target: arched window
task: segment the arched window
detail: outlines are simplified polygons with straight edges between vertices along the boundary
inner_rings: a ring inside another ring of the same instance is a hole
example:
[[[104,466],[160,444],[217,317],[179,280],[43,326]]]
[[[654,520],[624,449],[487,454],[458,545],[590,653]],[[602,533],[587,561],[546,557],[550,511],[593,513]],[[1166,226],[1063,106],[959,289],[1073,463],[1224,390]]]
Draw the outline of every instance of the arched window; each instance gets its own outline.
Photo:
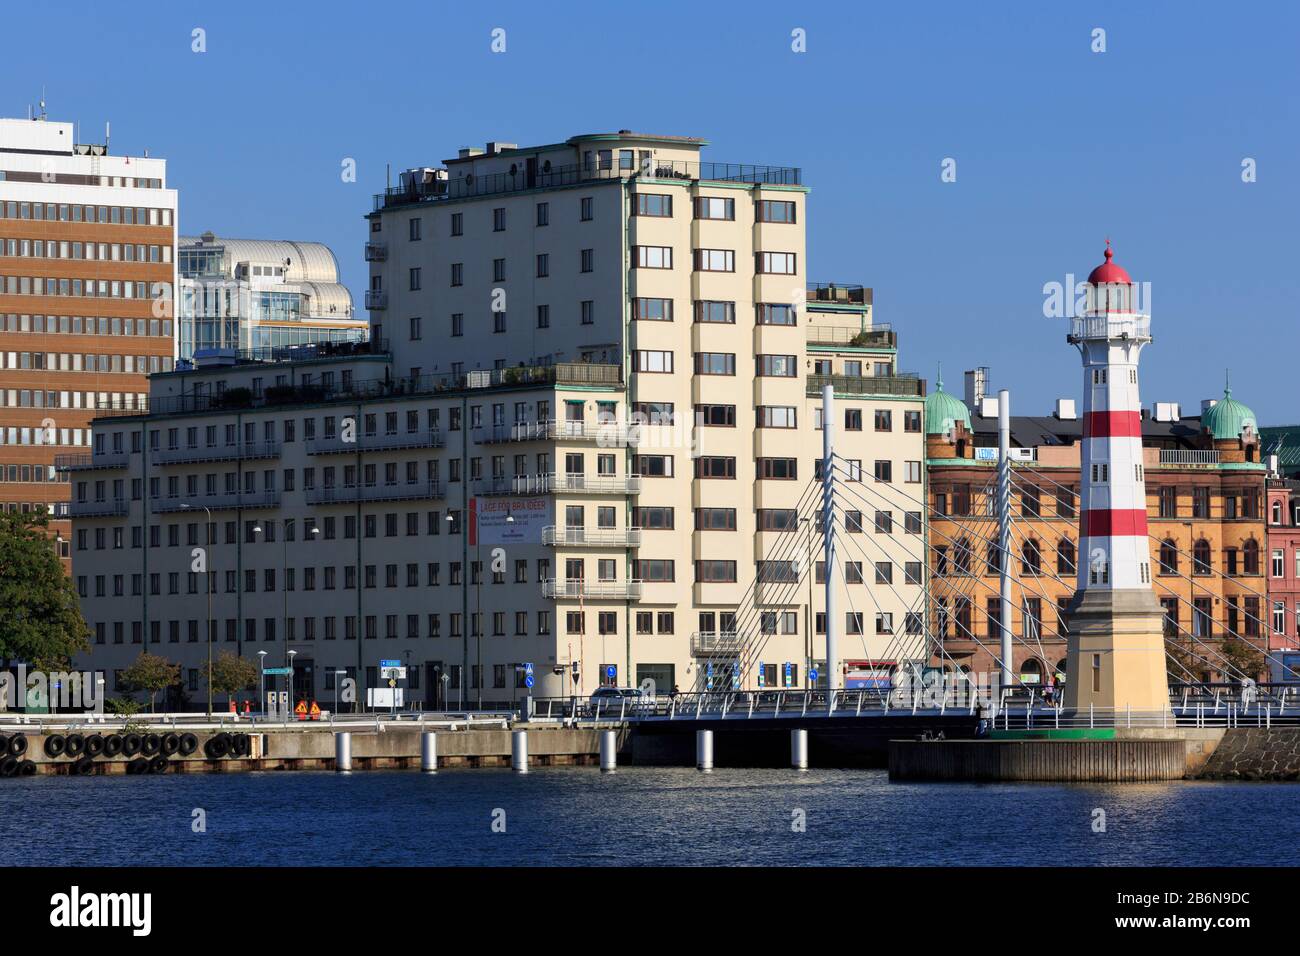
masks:
[[[1041,551],[1038,542],[1031,538],[1023,544],[1021,550],[1022,574],[1037,575],[1041,572]]]
[[[1260,551],[1259,544],[1253,539],[1248,539],[1243,546],[1243,553],[1244,573],[1248,575],[1258,575],[1260,572]]]
[[[1075,574],[1077,567],[1077,554],[1075,544],[1067,538],[1062,540],[1058,543],[1057,554],[1057,568],[1058,574]]]
[[[986,548],[986,573],[992,575],[1001,573],[1001,552],[999,546],[995,543],[989,543]]]
[[[1178,574],[1178,552],[1175,544],[1170,538],[1161,542],[1159,553],[1159,570],[1161,574]]]
[[[1038,684],[1042,682],[1043,668],[1040,662],[1035,658],[1030,658],[1021,663],[1020,669],[1020,680],[1026,684]]]
[[[1271,506],[1271,523],[1275,525],[1280,525],[1282,522],[1282,505],[1280,501],[1274,501]]]
[[[1208,541],[1204,539],[1198,539],[1193,546],[1193,573],[1200,575],[1210,574],[1212,567],[1211,547]]]

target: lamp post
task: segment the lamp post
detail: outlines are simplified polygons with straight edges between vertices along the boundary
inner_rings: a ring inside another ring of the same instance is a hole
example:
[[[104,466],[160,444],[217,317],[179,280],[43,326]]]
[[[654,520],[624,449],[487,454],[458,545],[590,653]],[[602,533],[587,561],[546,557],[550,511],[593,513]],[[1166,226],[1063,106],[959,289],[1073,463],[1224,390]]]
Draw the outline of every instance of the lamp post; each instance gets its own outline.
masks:
[[[214,572],[211,566],[212,557],[211,555],[213,531],[212,511],[206,506],[200,506],[207,513],[205,560],[205,571],[207,599],[207,631],[205,637],[207,648],[207,716],[210,721],[213,715],[212,686],[212,640],[213,636],[212,599],[212,577]],[[194,506],[187,502],[181,505],[182,509],[191,510]]]
[[[265,657],[267,652],[263,650],[258,650],[260,686],[259,711],[265,706]]]
[[[297,650],[289,650],[286,654],[287,665],[289,668],[289,674],[287,680],[287,686],[289,693],[289,698],[290,710],[293,710],[295,692],[294,691],[294,659],[297,653]]]

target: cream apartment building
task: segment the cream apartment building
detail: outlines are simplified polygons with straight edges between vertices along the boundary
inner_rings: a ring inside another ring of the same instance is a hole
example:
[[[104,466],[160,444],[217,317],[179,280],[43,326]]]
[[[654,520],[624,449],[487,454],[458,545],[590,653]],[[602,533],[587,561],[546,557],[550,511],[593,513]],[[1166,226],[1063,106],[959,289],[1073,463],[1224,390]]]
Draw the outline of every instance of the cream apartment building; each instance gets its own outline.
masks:
[[[531,662],[538,696],[589,694],[598,684],[654,682],[657,690],[807,686],[810,664],[826,675],[819,536],[814,517],[822,382],[836,385],[837,448],[856,487],[842,498],[838,612],[845,672],[863,679],[927,655],[919,613],[924,569],[923,381],[898,372],[895,333],[874,323],[869,288],[809,284],[805,258],[806,190],[798,169],[700,162],[701,140],[618,132],[525,149],[497,143],[403,175],[368,214],[371,340],[363,355],[322,354],[287,364],[245,360],[153,377],[149,414],[98,420],[95,441],[128,457],[121,472],[91,467],[74,475],[74,572],[94,634],[95,667],[119,669],[146,645],[183,662],[191,696],[202,693],[207,591],[184,563],[206,538],[204,505],[212,510],[215,646],[279,664],[292,649],[297,693],[329,703],[338,670],[374,687],[380,659],[408,665],[408,698],[439,706],[517,701]]]

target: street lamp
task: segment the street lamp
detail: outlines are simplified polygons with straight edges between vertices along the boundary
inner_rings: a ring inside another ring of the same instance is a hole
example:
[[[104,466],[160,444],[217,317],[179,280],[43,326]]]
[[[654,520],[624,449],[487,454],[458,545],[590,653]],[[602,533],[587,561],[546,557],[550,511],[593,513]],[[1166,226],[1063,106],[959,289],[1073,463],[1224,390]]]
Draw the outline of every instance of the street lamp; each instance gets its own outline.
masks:
[[[338,694],[340,677],[345,677],[348,672],[344,669],[335,669],[333,672],[335,676],[335,689],[335,701],[334,714],[338,714]]]
[[[260,695],[259,712],[265,705],[265,659],[267,652],[264,650],[258,650],[259,662],[260,690]]]
[[[212,599],[212,582],[213,576],[211,548],[213,543],[213,524],[211,510],[206,506],[200,506],[207,513],[205,560],[205,571],[207,599],[207,632],[205,636],[207,647],[207,716],[210,721],[213,715],[212,686],[212,640],[213,636]],[[180,504],[183,509],[190,510],[195,507],[187,502]]]
[[[294,689],[294,659],[297,653],[297,650],[289,650],[286,655],[286,658],[289,669],[289,673],[287,681],[287,687],[289,691],[290,710],[293,707],[295,694]]]

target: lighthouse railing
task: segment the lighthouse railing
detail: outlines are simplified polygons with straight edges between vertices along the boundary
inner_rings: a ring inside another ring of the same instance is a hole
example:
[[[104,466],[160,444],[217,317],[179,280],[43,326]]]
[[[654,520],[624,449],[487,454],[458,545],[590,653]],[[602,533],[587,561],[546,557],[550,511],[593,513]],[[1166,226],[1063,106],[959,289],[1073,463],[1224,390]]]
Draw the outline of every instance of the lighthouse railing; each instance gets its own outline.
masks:
[[[1103,316],[1072,317],[1069,336],[1072,340],[1083,339],[1121,339],[1150,338],[1150,317],[1143,315]]]

